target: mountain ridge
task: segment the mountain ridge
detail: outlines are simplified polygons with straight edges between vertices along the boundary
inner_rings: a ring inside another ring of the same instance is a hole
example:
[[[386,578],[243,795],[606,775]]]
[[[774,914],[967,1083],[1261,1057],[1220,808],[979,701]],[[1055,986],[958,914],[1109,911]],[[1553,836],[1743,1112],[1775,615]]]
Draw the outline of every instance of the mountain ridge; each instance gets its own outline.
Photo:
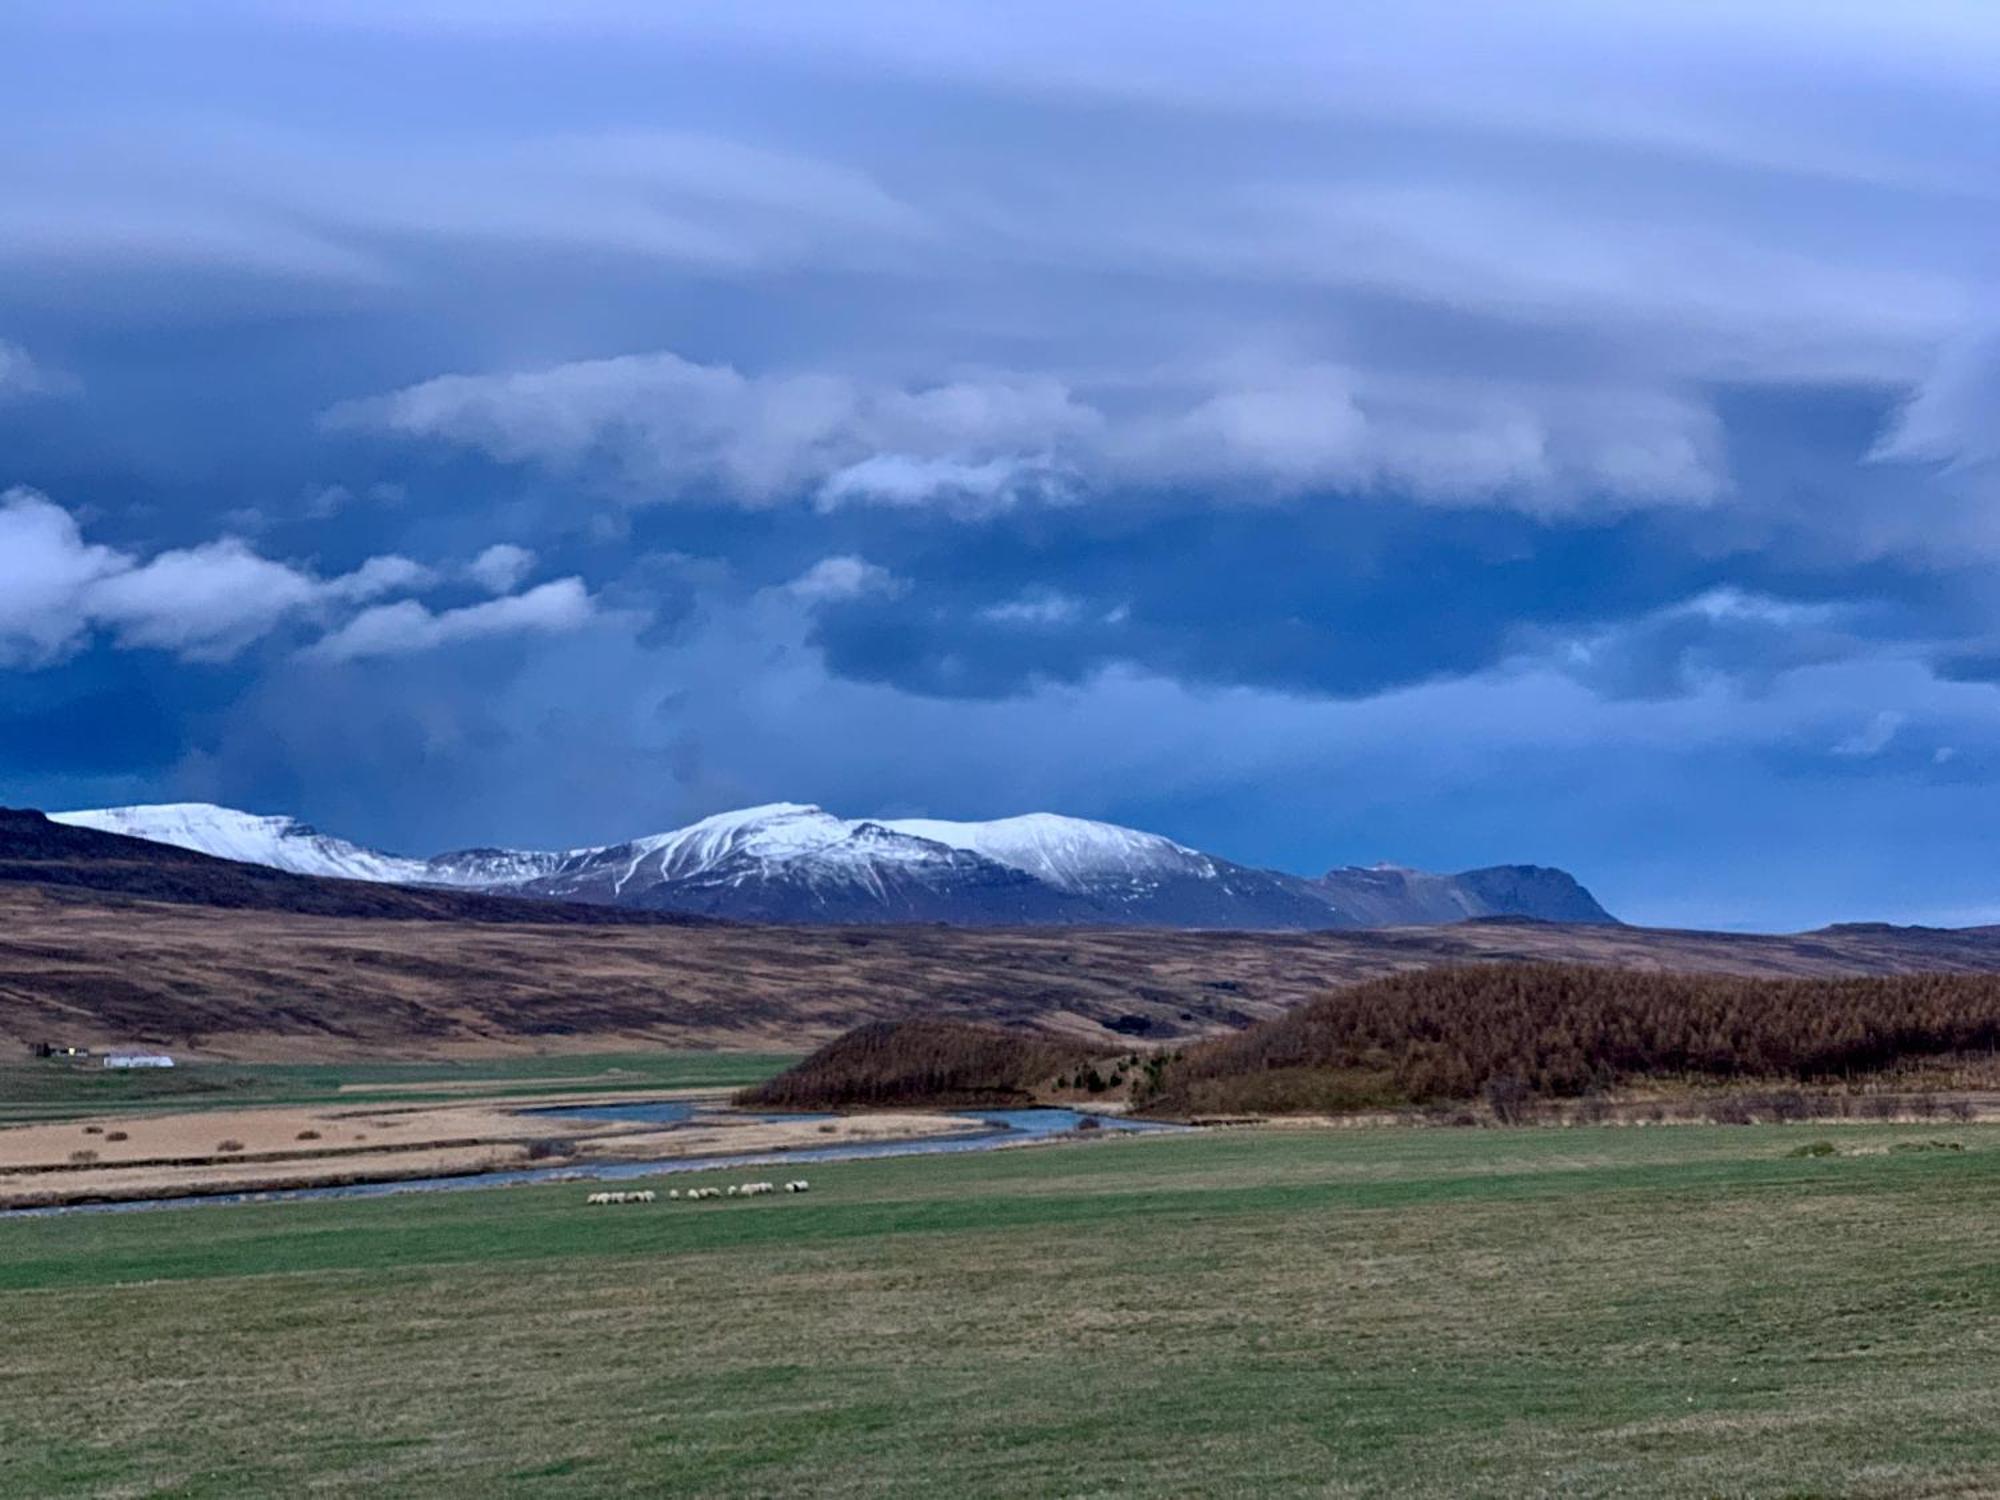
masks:
[[[619,843],[560,851],[479,847],[420,858],[390,854],[326,834],[299,819],[195,802],[53,812],[54,822],[129,836],[299,874],[758,921],[831,923],[940,922],[955,925],[1083,925],[1298,930],[1441,924],[1491,916],[1608,925],[1616,920],[1567,872],[1544,866],[1507,864],[1443,875],[1386,865],[1336,868],[1316,878],[1242,865],[1141,830],[1053,813],[1031,813],[977,823],[923,818],[846,820],[808,803],[773,803],[713,815],[684,827]]]

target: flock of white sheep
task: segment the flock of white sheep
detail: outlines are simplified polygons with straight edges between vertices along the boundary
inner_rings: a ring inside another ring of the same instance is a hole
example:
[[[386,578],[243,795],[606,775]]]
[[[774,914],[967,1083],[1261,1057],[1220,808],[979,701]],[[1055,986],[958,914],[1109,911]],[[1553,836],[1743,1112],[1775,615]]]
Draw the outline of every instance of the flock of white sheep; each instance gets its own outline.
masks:
[[[773,1193],[779,1190],[778,1185],[769,1181],[729,1185],[726,1189],[711,1186],[690,1188],[684,1192],[678,1189],[669,1189],[665,1196],[670,1200],[698,1201],[725,1196],[732,1197],[750,1197]],[[600,1191],[589,1194],[586,1201],[589,1206],[615,1205],[656,1202],[658,1195],[654,1190]],[[810,1183],[804,1179],[786,1181],[781,1189],[788,1193],[803,1193],[809,1191]]]

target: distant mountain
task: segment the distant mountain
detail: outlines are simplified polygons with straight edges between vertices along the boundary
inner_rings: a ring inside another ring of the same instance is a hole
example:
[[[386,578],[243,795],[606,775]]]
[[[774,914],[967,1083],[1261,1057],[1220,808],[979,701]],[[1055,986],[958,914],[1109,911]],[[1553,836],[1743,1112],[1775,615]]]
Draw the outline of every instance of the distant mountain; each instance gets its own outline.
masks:
[[[1330,871],[1316,882],[1333,903],[1363,926],[1430,925],[1494,916],[1524,916],[1561,923],[1606,923],[1614,920],[1579,882],[1562,870],[1534,865],[1510,865],[1477,869],[1454,875],[1442,875],[1380,864],[1372,867],[1348,867]]]
[[[321,833],[299,820],[283,815],[263,816],[203,803],[178,803],[49,814],[52,822],[161,843],[223,859],[264,866],[296,874],[391,883],[417,883],[427,879],[426,861],[397,858]]]
[[[54,820],[35,810],[0,808],[0,886],[28,886],[129,900],[334,917],[426,921],[599,925],[628,925],[691,920],[683,917],[501,894],[392,883],[379,878],[329,878],[218,856],[173,844]]]
[[[566,851],[464,850],[423,859],[387,854],[321,833],[299,821],[195,803],[55,813],[56,822],[113,832],[297,873],[414,886],[438,886],[635,909],[778,922],[928,922],[991,926],[1052,924],[1295,930],[1440,924],[1481,917],[1524,917],[1571,924],[1615,921],[1569,874],[1539,866],[1503,866],[1446,876],[1387,866],[1335,870],[1317,879],[1238,865],[1151,833],[1043,812],[979,823],[926,819],[848,820],[809,805],[779,803],[712,816],[682,829],[607,846]]]
[[[882,823],[843,821],[815,807],[776,804],[714,816],[673,832],[563,856],[551,870],[514,887],[526,893],[644,908],[783,922],[945,922],[969,925],[1008,925],[1089,921],[1087,906],[1043,881],[992,860],[895,831]]]
[[[1307,929],[1374,924],[1357,921],[1308,882],[1292,875],[1243,866],[1191,849],[1163,837],[1105,823],[1050,814],[1031,814],[986,822],[954,822],[918,819],[892,821],[884,825],[899,833],[974,854],[1038,880],[1091,910],[1082,920],[1171,927]]]

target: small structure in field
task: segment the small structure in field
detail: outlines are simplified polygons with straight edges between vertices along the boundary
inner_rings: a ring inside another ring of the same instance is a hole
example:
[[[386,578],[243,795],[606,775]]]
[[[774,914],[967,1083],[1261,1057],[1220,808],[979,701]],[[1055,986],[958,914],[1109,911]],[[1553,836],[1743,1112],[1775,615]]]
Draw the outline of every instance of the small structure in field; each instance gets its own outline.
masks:
[[[89,1048],[48,1042],[37,1042],[32,1049],[35,1057],[43,1059],[61,1059],[70,1060],[86,1058],[91,1055]]]
[[[175,1067],[174,1059],[169,1055],[161,1053],[109,1053],[102,1058],[102,1066],[107,1069],[162,1069]]]

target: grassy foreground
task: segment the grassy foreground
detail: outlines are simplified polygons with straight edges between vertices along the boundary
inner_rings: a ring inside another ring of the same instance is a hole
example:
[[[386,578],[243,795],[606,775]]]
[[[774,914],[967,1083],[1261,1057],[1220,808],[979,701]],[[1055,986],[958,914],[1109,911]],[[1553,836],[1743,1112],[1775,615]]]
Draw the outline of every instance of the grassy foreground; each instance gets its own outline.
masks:
[[[798,1059],[784,1053],[659,1051],[653,1052],[515,1056],[454,1062],[184,1063],[170,1070],[106,1070],[95,1062],[21,1061],[0,1063],[0,1126],[138,1109],[145,1110],[472,1100],[484,1093],[523,1092],[578,1095],[665,1088],[733,1088],[762,1081]]]
[[[1887,1149],[1937,1138],[1937,1128],[1257,1131],[814,1167],[809,1197],[586,1211],[581,1186],[0,1223],[0,1494],[843,1495],[1908,1495],[2000,1490],[2000,1129],[1952,1126],[1964,1152]],[[1794,1148],[1824,1136],[1855,1156],[1795,1157]]]

